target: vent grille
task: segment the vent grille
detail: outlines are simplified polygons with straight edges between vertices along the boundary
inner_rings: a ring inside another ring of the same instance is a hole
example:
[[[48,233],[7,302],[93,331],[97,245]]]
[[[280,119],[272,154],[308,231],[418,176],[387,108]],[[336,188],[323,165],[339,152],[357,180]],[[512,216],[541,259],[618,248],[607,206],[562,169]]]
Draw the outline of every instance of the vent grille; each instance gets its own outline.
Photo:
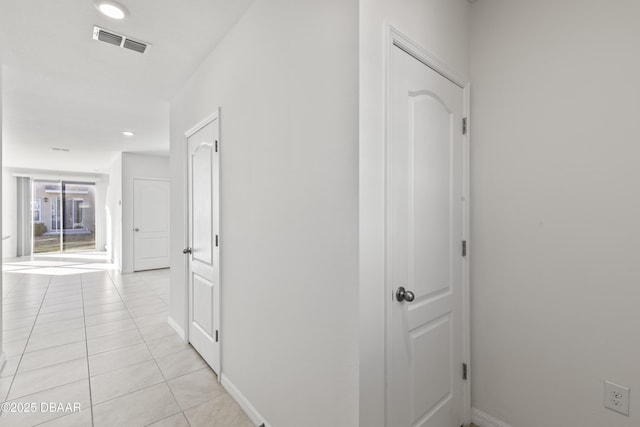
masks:
[[[123,47],[140,53],[144,53],[147,47],[147,45],[130,39],[125,39],[123,46]]]
[[[98,40],[114,45],[118,46],[122,45],[123,37],[115,34],[113,34],[103,30],[99,30],[98,33]]]
[[[124,48],[143,54],[148,50],[149,44],[134,40],[131,39],[123,35],[120,35],[96,26],[94,26],[93,33],[93,39]]]

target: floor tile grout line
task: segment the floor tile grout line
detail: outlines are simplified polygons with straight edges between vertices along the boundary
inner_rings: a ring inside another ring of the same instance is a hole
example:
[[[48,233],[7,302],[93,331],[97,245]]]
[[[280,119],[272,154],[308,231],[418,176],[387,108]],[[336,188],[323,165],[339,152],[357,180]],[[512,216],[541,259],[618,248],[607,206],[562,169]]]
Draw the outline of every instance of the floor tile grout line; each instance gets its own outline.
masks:
[[[94,403],[96,406],[108,402],[112,401],[143,390],[162,384],[167,382],[164,378],[160,381],[153,384],[149,384],[137,389],[129,391],[123,394],[118,395],[102,401]],[[98,376],[104,375],[112,373],[117,370],[124,369],[139,365],[145,363],[151,362],[153,360],[151,359],[140,362],[121,368],[107,372],[95,375],[94,378]]]
[[[144,342],[137,342],[135,343],[126,345],[126,346],[119,347],[112,349],[99,352],[95,353],[89,355],[89,357],[103,354],[113,351],[120,350],[130,347],[136,346],[137,345],[144,344]],[[98,337],[96,338],[100,338],[102,337]]]
[[[20,374],[30,373],[41,369],[46,369],[61,365],[67,363],[74,362],[78,360],[80,360],[84,358],[84,356],[83,356],[60,362],[49,365],[44,366],[26,371],[24,371]],[[55,385],[57,386],[47,388],[39,391],[49,390],[48,389],[59,387],[58,386],[60,385]],[[61,385],[65,385],[79,380],[73,380],[68,383],[60,384]],[[82,341],[79,341],[75,343],[78,343]],[[25,397],[23,396],[18,396],[21,397]],[[30,353],[26,353],[24,354],[28,354]],[[34,393],[30,393],[28,394],[32,394]],[[33,392],[36,393],[38,392]]]
[[[43,421],[33,425],[33,427],[38,427],[43,425],[60,419],[69,416],[71,416],[75,413],[70,413],[72,414],[66,414]]]
[[[51,325],[58,322],[72,321],[74,320],[83,319],[83,317],[73,317],[75,318],[63,319],[56,321],[49,322],[48,324]],[[78,328],[71,328],[74,329],[80,329]],[[38,335],[37,333],[36,335]]]
[[[142,341],[111,349],[94,353],[89,355],[89,357],[100,355],[111,352],[125,349],[130,347],[137,346],[144,344],[148,350],[147,342],[145,342],[144,335],[140,333]],[[162,357],[168,355],[177,353],[186,350],[182,349],[181,350],[173,351],[162,355]],[[168,335],[148,341],[150,342],[157,341],[166,338],[172,335]],[[146,360],[150,360],[154,358],[153,354],[149,351],[151,358]],[[106,336],[119,334],[120,332],[117,332],[113,334],[105,335]],[[100,337],[91,338],[89,339],[102,338],[105,336],[100,336]],[[128,330],[122,332],[126,332],[134,330],[133,328]],[[114,371],[113,370],[106,371],[103,373]],[[121,368],[116,368],[117,369]]]
[[[92,340],[94,339],[110,337],[111,336],[120,334],[131,331],[135,329],[135,327],[131,327],[131,328],[113,331],[109,331],[109,333],[107,333],[90,337],[88,340]]]
[[[201,402],[198,403],[183,409],[182,410],[183,413],[196,407],[207,403],[211,403],[226,398],[224,397],[228,397],[235,401],[233,398],[232,399],[225,389],[225,392],[219,396],[216,397],[212,399]],[[185,418],[187,418],[186,415],[185,413]]]
[[[185,413],[184,415],[184,411],[181,411],[175,414],[169,415],[168,416],[161,419],[145,425],[144,427],[150,427],[159,422],[166,420],[179,414],[182,414],[186,421],[187,421],[187,425],[190,426],[191,425],[187,419]]]
[[[54,345],[37,350],[30,351],[24,353],[32,353],[32,352],[44,350],[50,348],[58,347],[63,345],[70,344],[76,342],[82,341],[81,338],[80,340]],[[54,334],[55,333],[47,332],[40,332],[35,334],[31,334],[30,337],[50,336]],[[66,333],[72,331],[80,330],[84,328],[81,327],[78,327],[74,328],[70,328],[66,331],[65,331],[61,333]]]
[[[36,323],[38,319],[39,313],[37,313],[32,325],[32,328],[26,341],[22,352],[19,359],[9,387],[6,395],[4,399],[7,402],[16,377],[17,377],[20,366],[30,339],[32,333]],[[42,302],[43,302],[49,287],[50,287],[53,276],[50,276],[47,282],[47,285],[42,297]]]
[[[159,385],[164,384],[166,385],[166,381],[163,381],[158,383],[146,386],[136,390],[132,391],[126,393],[95,404],[94,406],[100,406],[118,399],[120,399],[133,394],[155,387]],[[177,411],[176,413],[168,415],[172,416],[178,413]],[[179,403],[178,405],[176,400],[177,407],[180,408]],[[183,411],[179,408],[179,412]],[[156,422],[158,421],[153,421]]]
[[[148,359],[146,360],[138,361],[131,364],[114,369],[104,372],[98,373],[100,374],[95,374],[90,377],[94,378],[100,376],[102,376],[108,374],[112,374],[116,371],[127,369],[136,366],[148,363],[152,361],[154,359]],[[163,382],[166,381],[163,378]]]
[[[89,406],[91,421],[91,426],[94,427],[93,403],[91,383],[91,376],[89,360],[89,354],[87,332],[86,319],[84,301],[84,291],[83,287],[82,274],[80,276],[80,288],[82,299],[83,321],[84,325],[85,341],[85,346],[87,369],[87,376],[89,396]]]
[[[23,399],[32,395],[38,394],[44,392],[46,392],[62,387],[78,382],[85,380],[87,378],[80,378],[82,379],[78,379],[67,382],[50,387],[45,388],[37,391],[30,392],[27,394],[15,397],[10,400]],[[74,359],[76,360],[80,360],[80,358],[78,359]]]

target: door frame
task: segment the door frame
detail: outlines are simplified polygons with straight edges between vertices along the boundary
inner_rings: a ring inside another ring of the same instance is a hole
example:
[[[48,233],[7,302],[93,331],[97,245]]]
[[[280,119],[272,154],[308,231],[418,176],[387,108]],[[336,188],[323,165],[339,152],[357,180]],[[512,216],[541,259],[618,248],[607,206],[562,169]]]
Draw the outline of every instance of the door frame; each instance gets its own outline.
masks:
[[[220,170],[221,138],[220,115],[219,106],[215,111],[200,121],[184,133],[184,183],[183,187],[186,200],[183,211],[185,220],[184,226],[183,241],[183,248],[189,246],[189,182],[189,158],[188,139],[211,122],[218,121],[217,133],[215,136],[218,142],[218,155],[214,158],[217,163],[218,177],[218,234],[220,242],[222,242],[222,235],[220,228],[221,219],[220,210],[221,191]],[[222,273],[221,258],[222,260],[222,243],[218,246],[218,261],[219,307],[217,318],[220,332],[218,342],[219,353],[218,358],[220,362],[219,367],[219,372],[216,372],[219,384],[221,380],[223,368],[222,351],[223,340],[221,311],[222,309],[223,290],[221,281]],[[190,265],[188,261],[185,261],[184,273],[185,281],[185,318],[184,339],[185,343],[189,344],[190,310],[190,292],[189,285]]]
[[[390,148],[391,140],[392,88],[393,80],[392,59],[394,47],[397,47],[447,79],[463,90],[463,117],[467,117],[467,132],[463,136],[462,193],[463,197],[462,210],[462,237],[467,243],[466,255],[462,260],[462,297],[463,361],[468,365],[467,379],[464,383],[463,396],[463,416],[465,424],[471,422],[471,377],[470,354],[470,281],[469,269],[470,263],[470,147],[470,97],[471,85],[468,80],[439,58],[421,46],[392,25],[387,25],[384,62],[385,66],[384,159],[384,291],[385,298],[384,307],[384,370],[385,388],[384,392],[385,410],[385,426],[390,427],[389,379],[391,316],[391,305],[393,301],[393,286],[391,282],[389,248],[391,237],[390,210],[391,205],[390,194]]]
[[[137,180],[142,181],[154,181],[167,182],[170,187],[171,182],[170,178],[143,176],[133,176],[131,181],[132,185],[131,222],[133,226],[128,231],[131,236],[131,240],[132,268],[133,272],[140,271],[145,271],[143,270],[136,270],[136,242],[135,244],[136,236],[135,229],[136,225],[135,221],[136,217],[136,213],[135,184]],[[169,194],[169,204],[168,208],[169,214],[169,221],[171,221],[170,217],[171,203],[171,194]],[[170,240],[171,233],[169,229],[169,248],[171,248],[171,238]]]

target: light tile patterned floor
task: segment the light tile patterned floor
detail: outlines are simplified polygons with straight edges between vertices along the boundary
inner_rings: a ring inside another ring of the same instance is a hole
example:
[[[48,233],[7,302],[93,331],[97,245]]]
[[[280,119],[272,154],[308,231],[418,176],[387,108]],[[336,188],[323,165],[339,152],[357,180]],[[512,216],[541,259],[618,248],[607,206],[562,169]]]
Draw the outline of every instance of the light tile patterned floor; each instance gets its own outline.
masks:
[[[141,426],[172,427],[191,426],[248,427],[253,425],[240,408],[218,383],[215,374],[192,348],[184,343],[167,323],[167,309],[169,289],[169,270],[159,270],[124,275],[117,273],[105,260],[104,253],[78,253],[15,259],[3,263],[3,347],[8,359],[0,374],[0,402],[18,412],[1,412],[0,426],[97,426]],[[64,406],[78,404],[82,410],[78,412],[49,411],[51,401]],[[34,412],[23,412],[34,407]]]

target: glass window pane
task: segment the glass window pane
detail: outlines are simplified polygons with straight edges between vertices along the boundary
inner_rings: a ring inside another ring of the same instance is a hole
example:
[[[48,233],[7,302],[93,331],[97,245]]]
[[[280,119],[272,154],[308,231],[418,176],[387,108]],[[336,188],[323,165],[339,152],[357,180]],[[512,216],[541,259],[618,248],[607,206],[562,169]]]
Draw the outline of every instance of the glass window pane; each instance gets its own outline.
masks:
[[[60,196],[60,183],[35,180],[33,186],[32,214],[33,224],[33,253],[60,252],[60,222],[59,224],[60,212],[59,204]]]
[[[63,228],[63,251],[95,250],[95,185],[84,183],[69,183],[63,182]]]

